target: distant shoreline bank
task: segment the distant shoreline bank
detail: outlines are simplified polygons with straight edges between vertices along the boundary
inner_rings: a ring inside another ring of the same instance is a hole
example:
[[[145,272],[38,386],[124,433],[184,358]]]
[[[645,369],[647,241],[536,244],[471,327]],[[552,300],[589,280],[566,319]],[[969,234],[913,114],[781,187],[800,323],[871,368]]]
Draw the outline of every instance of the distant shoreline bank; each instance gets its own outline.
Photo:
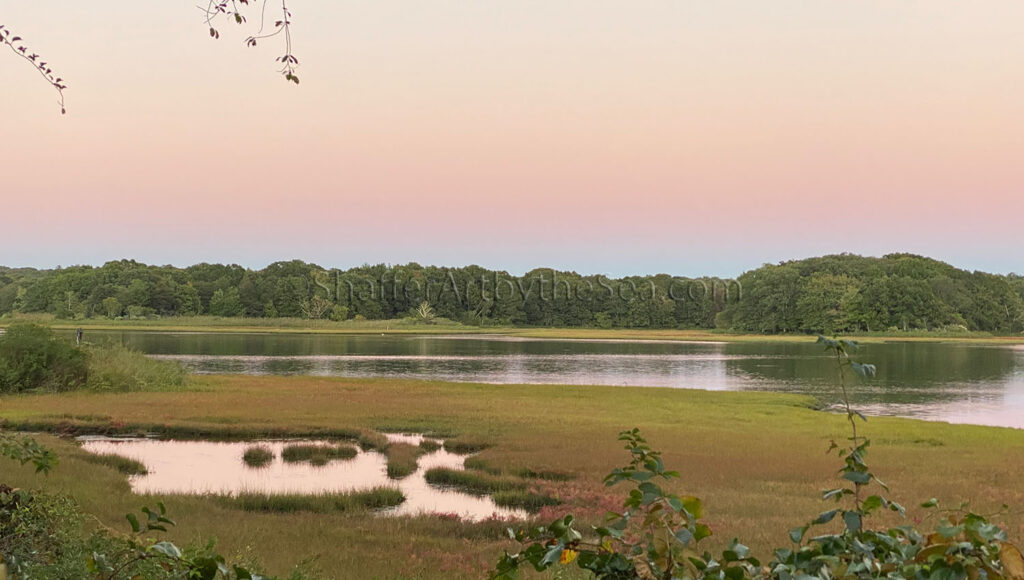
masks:
[[[806,342],[814,339],[814,335],[801,333],[779,334],[758,334],[696,329],[674,329],[551,327],[473,326],[452,323],[426,324],[405,319],[350,321],[337,322],[294,319],[193,317],[165,318],[146,320],[105,320],[101,319],[63,320],[42,316],[21,317],[0,319],[0,329],[20,321],[40,323],[61,330],[143,331],[162,332],[300,334],[377,335],[471,335],[545,339],[627,340],[645,340],[739,342]],[[996,344],[1005,345],[1024,344],[1024,335],[1001,336],[982,332],[952,333],[911,331],[849,334],[841,336],[867,343],[906,342],[953,342],[969,344]]]

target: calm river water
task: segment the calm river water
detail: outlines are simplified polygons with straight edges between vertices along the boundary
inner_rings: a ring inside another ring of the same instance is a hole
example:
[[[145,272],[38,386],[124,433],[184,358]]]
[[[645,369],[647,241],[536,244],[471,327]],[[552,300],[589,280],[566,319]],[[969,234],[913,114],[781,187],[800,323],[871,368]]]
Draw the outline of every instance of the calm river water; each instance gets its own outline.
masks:
[[[618,385],[727,390],[760,390],[814,395],[824,404],[835,403],[833,363],[810,337],[807,343],[708,343],[657,341],[542,340],[491,336],[336,335],[131,332],[86,331],[88,341],[117,340],[153,355],[178,360],[195,373],[294,374],[357,377],[390,377],[512,384],[517,383]],[[990,346],[937,343],[898,342],[863,346],[857,358],[878,365],[878,376],[855,387],[859,407],[871,413],[956,422],[1024,428],[1024,346]]]

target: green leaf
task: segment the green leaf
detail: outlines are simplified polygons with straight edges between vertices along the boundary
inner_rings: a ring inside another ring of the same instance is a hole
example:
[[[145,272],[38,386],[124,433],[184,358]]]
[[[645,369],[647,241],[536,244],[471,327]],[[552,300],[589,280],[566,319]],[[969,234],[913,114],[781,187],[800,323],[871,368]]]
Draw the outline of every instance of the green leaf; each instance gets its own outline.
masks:
[[[847,528],[852,533],[856,533],[860,531],[862,526],[862,519],[859,513],[852,511],[847,511],[843,513],[843,518]]]
[[[838,514],[839,510],[832,510],[821,513],[817,517],[812,523],[816,525],[819,525],[827,523],[834,519],[837,514]]]
[[[877,368],[872,364],[863,364],[851,361],[851,366],[855,372],[859,375],[864,378],[870,378],[876,376]]]
[[[694,538],[694,534],[685,528],[681,528],[674,533],[674,537],[683,545],[685,546],[689,545]]]
[[[712,534],[710,527],[704,524],[699,523],[694,526],[695,528],[694,535],[695,541],[699,542],[703,539],[711,536]]]
[[[162,554],[173,559],[180,559],[182,554],[179,548],[171,542],[163,541],[157,543],[150,547],[150,551]]]
[[[862,504],[862,508],[865,513],[869,513],[881,507],[886,503],[885,500],[878,495],[872,495],[865,499]]]
[[[699,519],[703,517],[703,506],[702,502],[699,498],[692,496],[686,496],[681,498],[684,509],[695,518]]]
[[[856,483],[862,484],[866,484],[870,482],[872,476],[870,473],[853,471],[849,471],[843,474],[843,478]]]
[[[134,533],[138,533],[141,531],[141,527],[137,518],[133,513],[126,514],[126,518],[129,522]]]

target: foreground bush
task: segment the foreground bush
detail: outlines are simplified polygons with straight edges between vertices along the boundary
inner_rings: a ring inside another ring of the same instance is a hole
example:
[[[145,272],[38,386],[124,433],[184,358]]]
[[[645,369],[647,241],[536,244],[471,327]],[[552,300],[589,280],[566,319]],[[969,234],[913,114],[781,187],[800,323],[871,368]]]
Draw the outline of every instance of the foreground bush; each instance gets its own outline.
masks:
[[[33,390],[64,391],[85,387],[89,372],[86,354],[69,341],[56,337],[49,328],[27,323],[17,323],[9,326],[4,334],[0,335],[0,393],[15,393]]]
[[[143,507],[140,514],[130,513],[125,516],[131,531],[124,533],[110,529],[86,534],[85,517],[70,498],[14,489],[0,484],[0,577],[24,580],[47,579],[66,580],[87,578],[101,580],[274,580],[256,573],[249,564],[229,564],[215,551],[213,542],[183,549],[171,542],[154,537],[157,532],[165,532],[176,523],[168,517],[163,504],[157,504],[156,509]],[[306,580],[312,576],[297,567],[288,580]]]

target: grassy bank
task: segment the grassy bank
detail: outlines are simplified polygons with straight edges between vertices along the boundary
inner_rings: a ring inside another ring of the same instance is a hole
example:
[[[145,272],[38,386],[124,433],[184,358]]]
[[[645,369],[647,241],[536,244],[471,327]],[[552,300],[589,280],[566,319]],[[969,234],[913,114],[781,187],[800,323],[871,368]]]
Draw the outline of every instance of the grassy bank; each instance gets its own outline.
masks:
[[[808,334],[765,335],[712,330],[656,329],[543,328],[538,327],[472,326],[455,323],[427,324],[408,319],[347,321],[314,320],[294,318],[229,318],[205,316],[133,320],[92,319],[69,321],[56,319],[47,315],[20,316],[17,320],[28,320],[48,325],[55,329],[71,331],[76,329],[168,332],[306,334],[436,334],[495,335],[527,338],[590,340],[649,340],[741,342],[799,342],[808,340]],[[900,331],[861,333],[847,337],[869,343],[896,341],[959,342],[982,344],[1024,344],[1024,335],[998,336],[983,332]],[[0,329],[15,320],[0,318]]]
[[[679,490],[702,497],[718,543],[738,535],[758,552],[786,543],[785,532],[825,509],[817,493],[835,483],[836,457],[823,454],[830,440],[846,437],[843,418],[812,410],[806,398],[773,394],[621,387],[480,385],[431,382],[294,377],[194,376],[197,389],[185,392],[78,393],[0,397],[0,416],[8,422],[41,428],[87,431],[153,428],[182,435],[214,432],[224,437],[303,435],[394,428],[445,433],[484,447],[472,465],[501,474],[538,473],[572,474],[570,481],[538,480],[531,484],[563,503],[540,508],[543,518],[569,510],[594,519],[621,500],[622,491],[601,486],[600,478],[625,460],[616,432],[639,425],[654,447],[665,450],[665,463],[683,473]],[[338,578],[357,568],[368,578],[434,578],[479,577],[506,545],[498,523],[463,524],[436,517],[390,519],[351,512],[317,514],[248,512],[199,497],[164,497],[179,526],[171,535],[184,543],[215,535],[223,553],[257,550],[272,572],[284,572],[299,559],[318,555],[323,570]],[[993,513],[1004,502],[1014,507],[998,519],[1017,538],[1024,537],[1024,487],[1020,486],[1019,466],[1024,464],[1024,431],[871,417],[865,428],[874,441],[869,458],[875,472],[893,488],[895,497],[911,507],[932,496],[951,506],[971,497],[977,510]],[[108,526],[122,527],[125,513],[153,500],[132,495],[124,476],[109,467],[88,462],[72,442],[45,437],[62,456],[62,464],[47,478],[4,461],[0,466],[6,484],[66,492]]]

